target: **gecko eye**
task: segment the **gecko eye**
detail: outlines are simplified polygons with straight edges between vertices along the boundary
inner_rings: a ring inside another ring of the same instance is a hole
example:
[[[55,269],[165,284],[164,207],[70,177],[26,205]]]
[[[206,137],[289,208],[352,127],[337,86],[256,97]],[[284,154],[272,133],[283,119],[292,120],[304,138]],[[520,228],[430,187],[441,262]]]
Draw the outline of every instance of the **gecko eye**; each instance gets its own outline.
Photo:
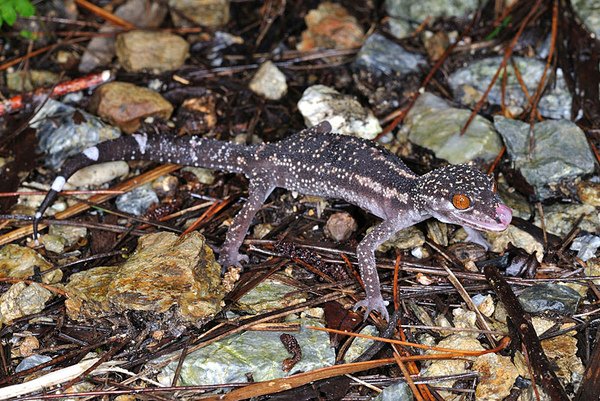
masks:
[[[452,203],[454,207],[460,210],[464,210],[470,207],[471,203],[471,200],[466,195],[462,194],[455,194],[452,199]]]

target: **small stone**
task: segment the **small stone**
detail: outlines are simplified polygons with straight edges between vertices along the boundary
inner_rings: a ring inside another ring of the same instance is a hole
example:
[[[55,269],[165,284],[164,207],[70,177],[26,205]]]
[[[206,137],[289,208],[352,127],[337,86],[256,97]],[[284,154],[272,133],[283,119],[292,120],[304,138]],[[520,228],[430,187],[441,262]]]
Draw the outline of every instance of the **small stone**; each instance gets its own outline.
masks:
[[[489,295],[478,294],[472,297],[473,302],[477,307],[480,312],[486,317],[490,317],[494,314],[495,310],[495,305],[492,297]]]
[[[216,108],[216,97],[208,92],[205,96],[199,97],[189,98],[183,101],[177,112],[177,121],[178,133],[183,134],[198,135],[208,133],[216,126],[218,119]]]
[[[570,316],[576,312],[579,301],[581,297],[576,291],[564,285],[553,283],[542,283],[527,288],[517,297],[526,312],[539,314],[548,311],[553,311],[561,314]]]
[[[184,39],[177,35],[168,32],[158,31],[152,31],[134,30],[125,33],[119,34],[116,41],[116,54],[119,61],[125,70],[132,72],[137,72],[150,71],[157,73],[173,70],[180,68],[189,54],[189,44]]]
[[[555,372],[563,384],[573,386],[577,388],[583,377],[584,369],[581,359],[577,356],[578,350],[576,338],[570,335],[562,335],[556,337],[544,340],[541,343],[543,350],[553,366],[556,366]]]
[[[52,360],[52,357],[45,355],[35,354],[25,358],[19,363],[15,369],[15,372],[19,373],[19,372],[27,370]]]
[[[342,94],[335,90],[323,85],[313,85],[305,90],[301,98],[298,102],[298,108],[303,116],[307,126],[312,126],[326,120],[332,125],[332,131],[342,134],[352,135],[366,139],[374,139],[382,130],[378,120],[369,109],[363,107],[354,97]]]
[[[64,253],[66,241],[62,237],[55,235],[49,234],[45,234],[40,236],[39,240],[46,250],[53,253],[60,254]]]
[[[514,382],[519,375],[518,369],[514,366],[509,357],[499,355],[494,353],[478,356],[473,365],[472,369],[479,373],[479,380],[475,391],[476,400],[481,401],[500,401],[509,395]]]
[[[400,45],[380,34],[376,33],[367,38],[357,55],[353,65],[357,68],[364,68],[376,74],[387,77],[394,76],[402,76],[410,73],[419,72],[421,68],[427,66],[427,61],[421,54],[410,52]]]
[[[582,181],[577,186],[577,192],[579,197],[582,202],[590,205],[596,207],[600,207],[600,182]]]
[[[118,196],[115,202],[118,210],[130,214],[137,216],[142,216],[153,204],[157,204],[160,202],[156,193],[152,190],[150,185],[145,185],[140,187],[136,188],[131,191]]]
[[[352,342],[352,343],[344,355],[344,360],[349,362],[353,361],[365,352],[375,341],[371,339],[356,337]],[[375,326],[371,325],[366,325],[358,334],[373,336],[375,337],[379,336],[379,332]]]
[[[503,138],[512,161],[530,185],[534,187],[537,194],[542,200],[552,196],[554,192],[549,186],[565,180],[571,180],[577,177],[594,171],[595,161],[584,133],[577,125],[570,121],[564,120],[553,121],[549,120],[535,124],[533,130],[534,148],[530,150],[530,127],[529,123],[508,119],[497,115],[494,120],[494,125]]]
[[[403,382],[396,382],[384,388],[382,392],[376,397],[371,400],[376,401],[411,401],[414,399],[412,391],[407,383]]]
[[[419,247],[425,243],[425,236],[421,230],[414,226],[410,226],[397,232],[389,239],[379,246],[378,250],[381,252],[386,252],[393,249],[404,250]],[[366,231],[371,232],[372,228]]]
[[[571,230],[580,217],[583,216],[578,226],[582,231],[586,231],[592,233],[600,233],[600,215],[597,208],[587,204],[562,204],[559,203],[544,207],[544,220],[546,231],[560,237],[566,236]],[[533,223],[539,227],[542,227],[540,216],[537,213]]]
[[[267,61],[262,64],[250,82],[249,87],[253,92],[270,100],[280,100],[287,92],[286,76],[279,70],[275,64],[270,61]]]
[[[213,170],[204,168],[196,167],[186,167],[181,170],[184,171],[188,171],[195,175],[199,182],[206,185],[212,185],[215,181],[215,173]]]
[[[0,249],[0,277],[6,277],[24,279],[30,278],[35,273],[35,269],[39,269],[42,274],[42,282],[45,284],[51,284],[59,282],[62,278],[63,274],[60,269],[52,270],[54,266],[32,249],[13,244],[8,244]],[[53,271],[45,273],[48,269]]]
[[[585,272],[586,277],[600,277],[600,258],[594,258],[588,260],[584,269],[584,274]],[[598,278],[593,280],[594,284],[596,285],[600,285],[600,278]]]
[[[176,193],[179,186],[179,182],[178,178],[172,175],[166,175],[160,177],[152,182],[151,187],[154,192],[160,197],[165,197],[174,195]]]
[[[124,132],[131,133],[139,128],[142,120],[150,116],[155,116],[165,119],[170,118],[174,107],[158,93],[146,88],[123,82],[110,82],[99,87],[94,93],[90,101],[90,110],[106,120],[122,129]]]
[[[87,188],[100,186],[118,178],[122,178],[129,174],[129,165],[124,161],[113,161],[91,165],[83,168],[79,170],[68,179],[67,183],[72,187]]]
[[[478,115],[472,121],[464,135],[460,135],[461,130],[471,115],[471,111],[452,107],[444,100],[427,92],[420,95],[405,120],[403,131],[408,131],[408,138],[414,143],[433,151],[438,158],[444,159],[453,164],[465,163],[477,159],[481,159],[485,161],[492,161],[500,151],[502,146],[500,138],[489,121]]]
[[[8,325],[15,320],[25,316],[40,312],[44,309],[46,302],[52,298],[53,294],[48,290],[36,283],[28,285],[22,282],[20,282],[13,285],[0,296],[0,323]]]
[[[450,42],[447,33],[443,31],[440,31],[433,33],[427,30],[424,35],[424,46],[429,56],[432,61],[436,61],[441,58],[450,44]]]
[[[486,236],[491,245],[490,250],[494,252],[500,253],[507,249],[509,243],[513,244],[516,247],[523,249],[530,255],[535,253],[537,261],[541,263],[544,253],[544,248],[542,243],[537,240],[530,234],[525,231],[518,228],[516,226],[510,225],[507,229],[501,232],[487,232]]]
[[[41,70],[21,70],[13,72],[8,72],[6,75],[6,84],[9,90],[19,92],[26,92],[31,91],[36,88],[54,85],[59,82],[60,75],[52,72]]]
[[[296,48],[301,51],[306,51],[319,48],[326,49],[344,49],[360,47],[364,39],[364,31],[354,16],[350,15],[342,5],[325,1],[319,5],[317,9],[310,10],[305,18],[307,29],[302,34],[302,39]]]
[[[169,7],[171,10],[171,17],[175,25],[179,27],[188,27],[198,25],[212,29],[218,28],[226,25],[229,21],[230,15],[229,4],[229,0],[169,0]]]
[[[339,242],[346,241],[358,227],[356,222],[354,218],[348,213],[342,212],[338,212],[333,214],[329,217],[325,226],[324,231],[326,235],[334,240]]]
[[[38,349],[40,345],[39,340],[34,336],[29,335],[24,338],[18,346],[19,353],[21,357],[27,357],[32,355],[34,351]]]
[[[264,238],[273,230],[274,226],[271,224],[256,224],[253,229],[253,235],[252,233],[253,238],[259,239],[263,239]]]
[[[585,235],[575,238],[571,245],[569,249],[578,251],[577,257],[585,262],[592,258],[596,256],[596,252],[600,246],[600,237],[595,235]]]

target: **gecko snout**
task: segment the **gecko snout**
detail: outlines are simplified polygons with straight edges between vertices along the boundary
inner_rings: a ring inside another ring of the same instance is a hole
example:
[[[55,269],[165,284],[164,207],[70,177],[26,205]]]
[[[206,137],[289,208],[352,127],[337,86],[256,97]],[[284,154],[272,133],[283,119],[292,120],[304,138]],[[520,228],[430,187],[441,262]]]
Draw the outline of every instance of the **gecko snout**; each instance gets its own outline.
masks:
[[[496,220],[504,226],[504,230],[509,225],[512,219],[512,212],[510,208],[503,204],[498,204],[496,207]]]

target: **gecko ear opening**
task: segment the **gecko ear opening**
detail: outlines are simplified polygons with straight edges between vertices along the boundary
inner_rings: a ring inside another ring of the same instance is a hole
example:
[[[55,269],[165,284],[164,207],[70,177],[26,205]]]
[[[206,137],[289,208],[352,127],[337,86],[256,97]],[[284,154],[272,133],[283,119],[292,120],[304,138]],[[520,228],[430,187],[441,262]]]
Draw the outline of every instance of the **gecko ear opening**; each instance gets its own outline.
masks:
[[[471,201],[468,196],[467,196],[463,194],[455,194],[454,196],[453,194],[452,202],[453,206],[457,209],[462,210],[468,209],[471,205]]]

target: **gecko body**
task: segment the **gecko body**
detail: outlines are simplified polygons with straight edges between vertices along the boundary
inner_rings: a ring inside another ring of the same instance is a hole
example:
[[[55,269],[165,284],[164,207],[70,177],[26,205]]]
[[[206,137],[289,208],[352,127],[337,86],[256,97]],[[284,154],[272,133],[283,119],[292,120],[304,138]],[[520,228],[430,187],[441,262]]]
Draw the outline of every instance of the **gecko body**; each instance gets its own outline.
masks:
[[[356,308],[366,307],[366,317],[370,311],[377,311],[388,320],[388,313],[381,294],[374,253],[378,246],[400,230],[433,216],[443,222],[462,225],[476,239],[476,230],[500,231],[506,229],[512,218],[511,210],[496,195],[493,179],[468,165],[453,165],[434,170],[422,176],[416,175],[396,156],[372,142],[348,136],[333,134],[329,122],[324,122],[278,142],[247,146],[193,136],[179,137],[158,134],[150,135],[138,133],[98,144],[67,160],[34,217],[34,237],[37,237],[37,226],[46,208],[55,200],[68,178],[78,170],[88,165],[115,160],[144,160],[210,168],[245,174],[249,180],[248,199],[234,219],[228,231],[218,259],[222,266],[238,265],[247,260],[247,256],[239,254],[239,249],[256,213],[273,190],[280,187],[308,195],[343,199],[370,212],[383,220],[359,242],[356,252],[362,278],[365,285],[366,299],[357,303]]]

